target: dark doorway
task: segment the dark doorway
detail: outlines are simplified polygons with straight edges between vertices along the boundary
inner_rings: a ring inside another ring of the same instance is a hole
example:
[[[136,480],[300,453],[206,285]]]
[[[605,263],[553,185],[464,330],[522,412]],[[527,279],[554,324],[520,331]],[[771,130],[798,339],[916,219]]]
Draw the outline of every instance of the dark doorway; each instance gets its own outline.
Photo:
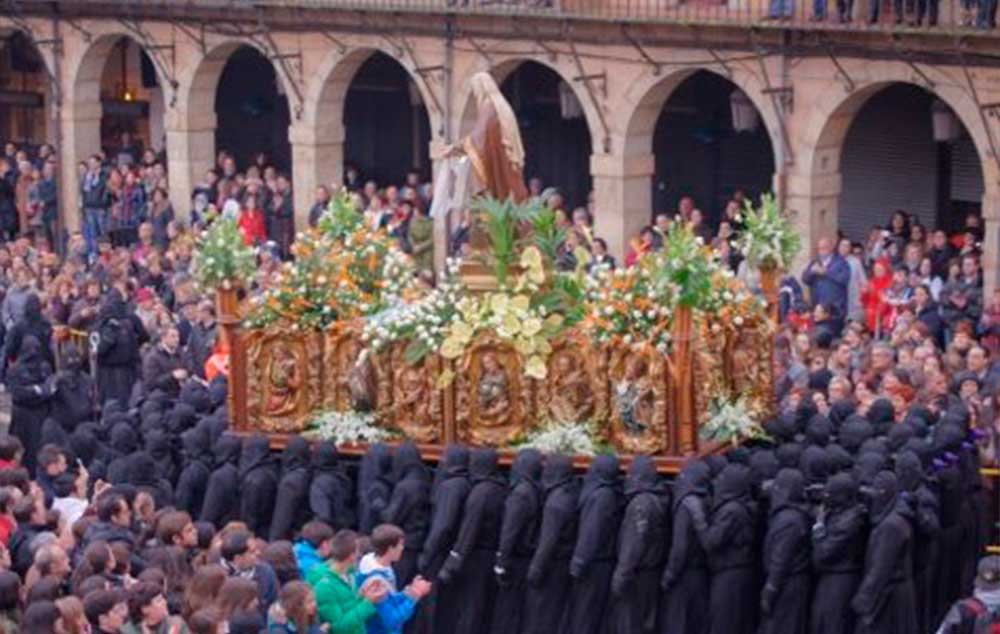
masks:
[[[226,150],[233,155],[240,170],[246,169],[253,161],[257,153],[264,152],[279,172],[291,174],[291,151],[288,137],[290,121],[289,105],[272,63],[257,50],[248,46],[242,46],[231,55],[222,72],[216,93],[215,108],[217,117],[216,140],[216,151]]]
[[[524,62],[502,82],[501,88],[518,117],[525,153],[524,177],[527,182],[534,177],[540,178],[544,187],[556,187],[562,194],[568,210],[587,204],[587,198],[592,186],[592,179],[590,174],[591,140],[586,118],[575,94],[556,72],[544,65],[533,62]]]
[[[380,186],[401,185],[408,171],[416,170],[424,180],[430,177],[429,143],[431,138],[429,121],[426,108],[416,87],[406,69],[390,57],[377,51],[363,63],[352,80],[346,97],[344,109],[345,143],[345,165],[354,165],[365,179],[375,180]]]
[[[45,106],[48,78],[44,68],[44,62],[32,42],[21,31],[15,31],[0,40],[0,140],[14,142],[18,144],[33,147],[45,142],[46,112]]]
[[[701,209],[712,226],[717,223],[734,192],[741,189],[753,200],[772,188],[775,160],[770,138],[763,120],[756,111],[756,125],[750,130],[736,131],[733,119],[733,93],[739,90],[735,84],[713,73],[700,70],[680,84],[664,105],[654,132],[653,149],[656,165],[653,186],[653,213],[676,214],[681,197],[692,196],[696,208]]]

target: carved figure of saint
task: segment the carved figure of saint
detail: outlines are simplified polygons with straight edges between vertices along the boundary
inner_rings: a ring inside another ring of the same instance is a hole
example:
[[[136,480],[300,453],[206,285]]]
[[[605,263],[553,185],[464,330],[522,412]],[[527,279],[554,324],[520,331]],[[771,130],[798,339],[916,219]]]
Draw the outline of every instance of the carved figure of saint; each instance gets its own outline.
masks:
[[[509,391],[509,381],[506,369],[501,364],[493,353],[485,353],[481,361],[481,371],[477,389],[477,396],[480,416],[489,419],[503,418],[510,406]]]
[[[549,407],[549,413],[555,421],[576,423],[585,421],[593,413],[593,401],[590,383],[586,373],[574,363],[574,357],[568,353],[556,357]]]
[[[301,382],[300,372],[295,354],[286,344],[278,344],[272,350],[267,369],[268,386],[265,407],[265,413],[272,416],[283,416],[294,412],[296,407],[296,398]]]
[[[631,434],[641,434],[646,431],[651,420],[654,396],[652,386],[647,373],[647,366],[645,360],[638,356],[633,356],[626,361],[624,374],[622,380],[617,384],[615,392],[615,399],[620,418],[627,432]]]
[[[427,420],[430,404],[430,396],[427,389],[427,384],[420,368],[415,366],[407,365],[398,377],[398,392],[400,397],[396,405],[397,415],[408,420],[405,421],[414,424],[423,424]]]
[[[356,360],[350,367],[348,375],[348,386],[352,408],[356,411],[362,412],[371,411],[375,406],[376,383],[374,366],[368,350],[362,350],[355,344],[355,348],[359,350]]]

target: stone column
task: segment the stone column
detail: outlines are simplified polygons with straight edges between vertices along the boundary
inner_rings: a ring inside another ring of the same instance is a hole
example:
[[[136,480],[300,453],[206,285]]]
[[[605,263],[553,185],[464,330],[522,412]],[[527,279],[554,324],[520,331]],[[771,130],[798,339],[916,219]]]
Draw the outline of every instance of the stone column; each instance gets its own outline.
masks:
[[[608,244],[609,252],[621,262],[628,249],[629,241],[638,234],[641,229],[652,221],[652,179],[655,169],[655,157],[651,153],[631,156],[621,156],[605,154],[592,154],[591,159],[591,170],[595,195],[595,217],[594,230],[595,236],[603,238]]]
[[[809,175],[792,171],[784,174],[779,173],[775,174],[773,186],[778,195],[779,201],[784,201],[784,207],[801,233],[802,248],[796,261],[789,272],[797,276],[810,258],[820,237],[837,238],[839,199],[842,178],[839,171]]]
[[[982,206],[982,212],[984,223],[984,235],[982,248],[983,252],[981,265],[983,272],[984,305],[991,299],[993,291],[1000,286],[1000,192],[994,194],[988,193],[983,195]]]
[[[188,222],[192,205],[191,196],[196,184],[201,182],[206,171],[215,165],[215,142],[216,116],[214,111],[195,113],[186,118],[176,109],[169,109],[164,118],[164,129],[167,141],[169,191],[171,203],[177,218]]]
[[[101,103],[97,101],[69,104],[63,108],[61,124],[64,147],[58,149],[61,164],[60,217],[62,227],[69,232],[79,230],[81,226],[79,179],[77,165],[101,149],[100,129],[102,113]]]
[[[308,227],[308,215],[315,198],[315,189],[321,185],[340,185],[343,179],[344,151],[344,131],[342,125],[319,123],[319,129],[313,129],[301,123],[289,127],[289,137],[292,153],[292,168],[296,231],[301,231]]]

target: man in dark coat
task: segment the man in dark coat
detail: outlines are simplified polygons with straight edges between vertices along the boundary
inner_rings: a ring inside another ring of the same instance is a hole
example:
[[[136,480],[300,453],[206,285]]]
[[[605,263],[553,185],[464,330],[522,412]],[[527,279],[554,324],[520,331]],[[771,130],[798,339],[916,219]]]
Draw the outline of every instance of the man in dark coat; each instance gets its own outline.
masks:
[[[872,528],[867,545],[864,572],[859,588],[852,601],[852,606],[860,621],[859,631],[868,634],[904,634],[918,631],[912,574],[913,533],[909,505],[899,503],[897,477],[891,471],[882,471],[875,477],[869,494],[869,514]]]
[[[614,609],[614,631],[623,634],[653,632],[656,626],[659,585],[669,539],[669,499],[652,459],[647,456],[637,456],[633,461],[625,485],[626,506],[619,533],[617,563],[612,578],[611,590],[616,602]]]
[[[932,610],[932,598],[933,579],[937,572],[937,558],[940,532],[939,504],[937,496],[924,482],[923,466],[919,457],[911,451],[904,451],[896,456],[895,471],[900,490],[907,498],[913,513],[911,518],[914,536],[913,569],[915,600],[918,607],[917,621],[920,632],[929,632],[936,624]]]
[[[706,634],[709,626],[708,604],[709,582],[706,554],[699,541],[694,526],[692,514],[684,505],[684,500],[690,496],[698,497],[703,506],[709,495],[711,475],[708,465],[704,461],[696,460],[686,464],[674,482],[672,538],[666,565],[660,585],[664,591],[661,620],[663,632],[674,631],[695,634]]]
[[[392,455],[389,446],[383,443],[376,443],[371,445],[360,463],[358,479],[358,527],[361,534],[370,534],[374,527],[381,523],[381,516],[391,497],[393,484],[392,477]]]
[[[41,347],[42,359],[55,368],[55,359],[51,348],[52,334],[52,325],[42,312],[42,302],[36,293],[29,293],[25,301],[23,314],[7,333],[4,344],[4,358],[9,362],[18,358],[25,338],[31,336],[35,338]]]
[[[148,337],[142,323],[134,314],[129,312],[124,300],[116,289],[112,289],[109,293],[98,320],[98,332],[100,338],[97,351],[97,379],[99,395],[99,403],[102,405],[113,398],[123,404],[129,402],[133,386],[137,379],[140,363],[140,347],[147,341]]]
[[[339,458],[335,445],[331,442],[325,441],[316,446],[312,461],[313,476],[309,491],[309,504],[315,519],[327,523],[336,530],[350,528],[355,525],[355,515],[352,503],[352,493],[353,487],[350,479],[339,463]]]
[[[525,580],[529,563],[536,546],[541,517],[543,494],[541,487],[542,465],[542,454],[534,449],[522,449],[516,456],[511,469],[510,492],[505,500],[499,543],[494,570],[499,589],[496,599],[492,624],[492,632],[499,634],[510,632],[519,632],[525,595],[527,591]]]
[[[469,470],[472,487],[464,505],[462,522],[456,539],[446,560],[438,574],[439,583],[456,585],[455,604],[458,613],[455,631],[459,634],[480,634],[488,630],[494,603],[494,581],[493,566],[499,542],[507,485],[498,468],[498,455],[493,449],[477,449],[471,453]]]
[[[450,445],[445,450],[439,470],[440,479],[435,482],[432,495],[430,526],[418,560],[418,569],[423,576],[433,582],[447,557],[450,548],[457,538],[462,519],[462,511],[471,488],[468,471],[469,451],[465,446]],[[424,606],[417,618],[422,627],[418,627],[418,631],[429,632],[454,632],[457,614],[453,608],[457,589],[455,585],[434,583],[431,594],[424,602]]]
[[[407,440],[397,448],[394,460],[394,475],[395,483],[390,501],[383,513],[382,522],[394,524],[402,528],[405,534],[405,545],[402,557],[394,566],[397,578],[397,587],[406,587],[416,574],[417,564],[421,549],[426,538],[430,519],[430,489],[431,479],[415,444]]]
[[[299,435],[290,439],[282,455],[282,475],[279,481],[269,536],[269,541],[288,540],[310,519],[308,499],[311,479],[310,462],[310,449],[308,441]]]
[[[240,478],[240,518],[254,535],[263,538],[269,531],[273,514],[278,478],[271,459],[269,440],[265,435],[257,434],[244,440],[239,464]]]
[[[714,480],[711,517],[707,519],[701,498],[689,495],[683,504],[691,514],[699,540],[708,555],[710,575],[709,610],[712,634],[749,634],[756,631],[758,602],[755,598],[759,587],[757,580],[757,509],[750,495],[751,474],[747,467],[737,464],[728,464]]]
[[[783,469],[777,475],[770,490],[770,513],[762,556],[765,575],[765,583],[761,596],[762,620],[760,634],[806,634],[809,618],[810,580],[810,535],[812,520],[808,512],[805,497],[805,477],[796,469]]]
[[[570,564],[570,572],[573,582],[569,607],[569,628],[576,634],[596,634],[605,628],[606,614],[618,532],[621,523],[622,499],[619,477],[619,465],[617,457],[612,455],[599,455],[593,461],[584,480],[579,500],[579,531]]]
[[[810,614],[810,634],[853,634],[855,630],[855,616],[850,604],[860,582],[862,568],[864,563],[867,532],[867,515],[863,506],[858,503],[857,496],[858,486],[849,473],[842,473],[832,476],[825,486],[822,506],[811,534],[813,567],[816,575],[816,586]]]
[[[175,495],[177,509],[188,512],[193,517],[200,516],[209,479],[212,473],[213,459],[208,432],[205,428],[199,425],[183,433],[181,437],[184,466],[178,478]]]
[[[20,440],[24,449],[22,463],[30,474],[34,474],[37,454],[41,446],[41,433],[43,423],[49,414],[52,395],[52,369],[48,362],[44,360],[41,345],[35,337],[29,335],[23,340],[19,357],[7,378],[7,387],[11,394],[12,406],[10,433]]]
[[[170,398],[175,400],[180,394],[181,384],[188,376],[184,361],[179,351],[180,336],[177,328],[172,326],[163,330],[160,341],[156,347],[149,351],[143,363],[143,378],[145,390],[160,390]]]
[[[215,468],[208,481],[199,521],[208,522],[219,528],[239,517],[240,503],[240,482],[238,465],[241,451],[241,444],[239,438],[231,435],[224,435],[216,443],[213,451],[215,458]]]
[[[56,376],[52,411],[51,415],[63,428],[68,433],[72,433],[78,424],[95,419],[95,388],[93,380],[84,370],[84,359],[74,344],[69,344],[64,350],[62,357],[62,366]]]

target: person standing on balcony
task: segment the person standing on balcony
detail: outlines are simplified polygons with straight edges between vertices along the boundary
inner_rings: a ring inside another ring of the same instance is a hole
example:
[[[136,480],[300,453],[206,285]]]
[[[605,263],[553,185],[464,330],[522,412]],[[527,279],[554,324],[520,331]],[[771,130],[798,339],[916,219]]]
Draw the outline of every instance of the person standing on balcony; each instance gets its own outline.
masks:
[[[794,14],[794,6],[792,0],[770,0],[770,4],[769,19],[774,20],[790,20]],[[814,0],[815,5],[825,1],[826,0]]]

